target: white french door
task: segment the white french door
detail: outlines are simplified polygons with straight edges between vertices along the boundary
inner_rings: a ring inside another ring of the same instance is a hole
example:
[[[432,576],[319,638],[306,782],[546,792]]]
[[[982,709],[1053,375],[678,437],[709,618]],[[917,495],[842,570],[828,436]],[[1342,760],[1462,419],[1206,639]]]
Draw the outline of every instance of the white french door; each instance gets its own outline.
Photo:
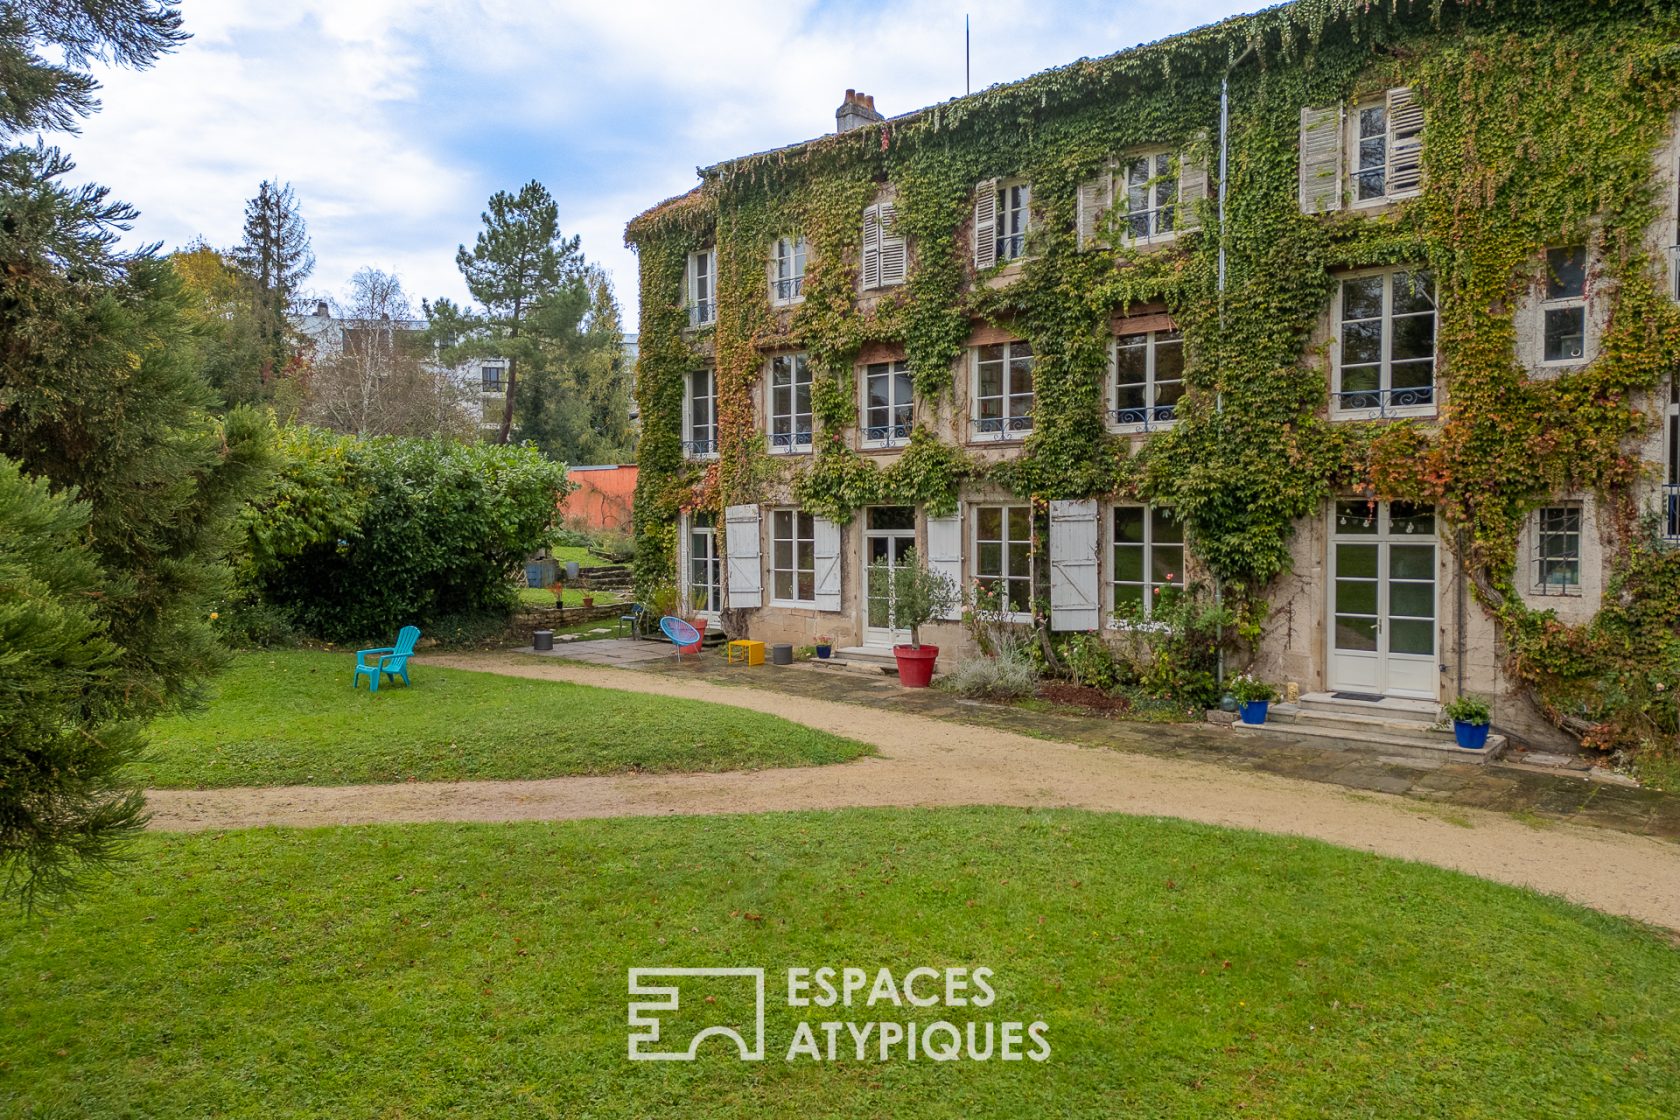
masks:
[[[1328,683],[1331,690],[1434,700],[1438,697],[1437,618],[1437,545],[1434,510],[1431,506],[1357,500],[1335,502],[1332,514],[1330,553],[1331,588]]]
[[[865,512],[863,571],[866,585],[864,643],[871,646],[889,646],[908,640],[908,631],[892,627],[890,583],[875,578],[871,566],[884,559],[890,570],[895,569],[915,547],[915,511],[913,507],[873,507]]]

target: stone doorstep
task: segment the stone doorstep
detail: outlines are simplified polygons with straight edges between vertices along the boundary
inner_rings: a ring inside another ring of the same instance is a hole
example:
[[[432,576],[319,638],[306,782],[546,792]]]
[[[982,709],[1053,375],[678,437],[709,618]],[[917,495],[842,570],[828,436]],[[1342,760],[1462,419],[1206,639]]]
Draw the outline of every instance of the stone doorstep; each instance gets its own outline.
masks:
[[[860,646],[858,647],[840,647],[833,651],[838,659],[849,663],[872,664],[897,672],[897,659],[891,648]]]
[[[889,665],[873,660],[862,660],[846,657],[832,656],[827,659],[811,658],[806,664],[814,668],[846,672],[870,676],[897,675],[896,664]]]
[[[1441,707],[1437,702],[1396,697],[1386,697],[1373,701],[1337,699],[1331,692],[1311,692],[1300,695],[1299,710],[1326,713],[1344,713],[1407,721],[1432,725],[1440,720]]]
[[[1486,764],[1504,750],[1507,743],[1506,736],[1491,734],[1484,750],[1461,749],[1449,736],[1425,731],[1397,731],[1389,729],[1373,729],[1352,725],[1334,725],[1324,722],[1297,722],[1285,720],[1258,725],[1236,722],[1231,726],[1244,733],[1290,735],[1334,741],[1339,749],[1363,751],[1421,759],[1443,759],[1476,764]]]

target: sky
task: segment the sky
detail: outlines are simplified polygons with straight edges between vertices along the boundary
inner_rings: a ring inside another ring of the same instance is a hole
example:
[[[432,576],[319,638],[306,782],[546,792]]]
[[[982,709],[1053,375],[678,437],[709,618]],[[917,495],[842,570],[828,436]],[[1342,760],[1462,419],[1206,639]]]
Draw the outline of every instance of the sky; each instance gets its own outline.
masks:
[[[888,117],[964,93],[963,15],[971,17],[973,89],[1136,45],[1264,5],[1262,0],[971,0],[967,3],[846,0],[592,0],[183,0],[182,9],[192,40],[148,71],[100,69],[102,109],[76,135],[49,137],[75,157],[81,173],[142,211],[128,242],[178,247],[200,237],[219,247],[239,240],[244,204],[264,178],[293,184],[318,263],[307,285],[314,293],[344,300],[349,277],[364,266],[397,273],[411,299],[467,296],[453,255],[474,240],[488,196],[537,178],[555,195],[564,233],[581,235],[583,254],[609,271],[631,330],[636,320],[636,263],[622,236],[630,217],[696,184],[695,168],[834,131],[834,112],[848,87],[869,93]]]

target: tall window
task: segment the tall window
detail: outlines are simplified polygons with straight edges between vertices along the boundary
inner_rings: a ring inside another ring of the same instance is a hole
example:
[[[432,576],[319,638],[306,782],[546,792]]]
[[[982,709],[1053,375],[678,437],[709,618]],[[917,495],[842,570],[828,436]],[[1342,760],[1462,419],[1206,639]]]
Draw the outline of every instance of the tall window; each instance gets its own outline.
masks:
[[[1021,183],[1000,187],[996,193],[996,212],[997,220],[995,244],[996,260],[1002,262],[1016,259],[1023,255],[1025,239],[1030,220],[1030,184]]]
[[[1384,415],[1391,410],[1426,408],[1434,405],[1436,309],[1434,282],[1427,270],[1398,270],[1385,273],[1342,280],[1339,292],[1340,335],[1338,352],[1336,406],[1341,411],[1370,410]]]
[[[806,354],[778,355],[771,359],[770,394],[770,420],[769,443],[771,451],[786,453],[810,450],[812,440],[811,376]]]
[[[688,255],[687,299],[690,327],[698,327],[713,324],[716,320],[716,249],[707,249]]]
[[[1147,618],[1181,592],[1185,581],[1185,545],[1182,525],[1172,517],[1170,511],[1158,507],[1118,506],[1113,509],[1112,618],[1117,622]]]
[[[698,613],[714,613],[722,609],[721,576],[721,560],[717,545],[717,536],[714,515],[708,512],[697,512],[689,515],[688,546],[688,586],[689,606]]]
[[[1421,142],[1423,115],[1409,87],[1402,87],[1389,91],[1382,102],[1362,106],[1354,113],[1350,169],[1355,203],[1376,203],[1415,192],[1421,184]]]
[[[772,512],[772,598],[783,603],[815,602],[814,557],[814,528],[812,514],[794,510],[777,510]]]
[[[1183,392],[1183,342],[1179,331],[1155,331],[1118,336],[1114,341],[1111,419],[1118,425],[1146,428],[1173,421],[1176,405]]]
[[[1179,190],[1178,177],[1173,158],[1168,152],[1134,157],[1127,161],[1125,171],[1125,227],[1128,237],[1135,240],[1146,240],[1174,233]]]
[[[1031,613],[1033,575],[1032,552],[1032,509],[1026,505],[990,505],[977,507],[975,520],[976,530],[975,577],[987,599],[994,597],[1002,610],[1022,614]]]
[[[1662,518],[1665,539],[1680,542],[1680,374],[1671,374],[1669,399],[1666,411],[1667,447],[1666,477],[1663,489]]]
[[[1580,583],[1581,507],[1577,504],[1541,508],[1537,513],[1536,563],[1537,567],[1536,588],[1543,594],[1571,594],[1578,590]]]
[[[780,306],[792,305],[804,299],[803,287],[808,247],[804,236],[780,238],[776,241],[771,263],[771,299],[773,304]]]
[[[714,370],[708,368],[693,371],[687,375],[685,398],[685,435],[683,446],[684,454],[704,456],[717,453],[716,379]]]
[[[481,364],[481,392],[493,394],[505,392],[506,365],[501,362]]]
[[[1355,160],[1353,175],[1356,200],[1364,201],[1384,198],[1386,191],[1388,133],[1388,114],[1386,106],[1379,104],[1358,109]]]
[[[893,446],[907,440],[911,429],[913,412],[913,383],[905,362],[896,361],[868,365],[865,377],[865,416],[863,436],[866,446]]]
[[[1027,342],[1015,341],[977,347],[974,352],[975,429],[978,434],[994,436],[1001,439],[1016,438],[1032,428],[1033,386],[1032,374],[1033,354]]]
[[[1542,307],[1543,329],[1543,362],[1562,364],[1581,361],[1585,355],[1586,333],[1586,301],[1585,292],[1587,259],[1585,247],[1550,248],[1546,252],[1545,298]]]

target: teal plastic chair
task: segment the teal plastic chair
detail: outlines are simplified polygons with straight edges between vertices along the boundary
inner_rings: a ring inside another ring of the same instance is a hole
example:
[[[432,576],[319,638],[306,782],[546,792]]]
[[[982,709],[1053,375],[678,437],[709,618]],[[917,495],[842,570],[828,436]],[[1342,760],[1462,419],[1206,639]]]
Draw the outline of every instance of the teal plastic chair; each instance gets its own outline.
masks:
[[[382,673],[390,681],[400,676],[406,687],[410,684],[406,666],[420,635],[420,630],[413,625],[401,628],[395,646],[363,650],[357,652],[352,684],[356,689],[362,676],[366,675],[370,682],[370,692],[377,693]],[[378,654],[376,662],[369,663],[364,659]]]

